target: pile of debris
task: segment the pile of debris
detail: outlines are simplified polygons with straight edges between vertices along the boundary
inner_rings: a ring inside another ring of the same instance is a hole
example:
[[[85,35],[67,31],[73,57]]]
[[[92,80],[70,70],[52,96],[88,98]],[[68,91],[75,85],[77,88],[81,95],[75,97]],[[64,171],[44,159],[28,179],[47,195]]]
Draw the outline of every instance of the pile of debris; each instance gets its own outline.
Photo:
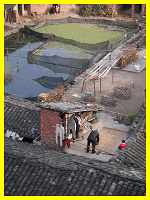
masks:
[[[115,86],[113,95],[117,98],[126,100],[131,98],[131,87],[126,85],[122,86],[116,87]]]
[[[138,53],[137,48],[133,47],[129,47],[128,49],[124,49],[122,52],[122,55],[117,64],[118,67],[122,69],[123,68],[129,64],[130,63],[135,62],[138,58]]]
[[[109,106],[112,107],[116,106],[116,99],[112,96],[105,96],[107,95],[103,96],[102,95],[100,103],[105,106]]]
[[[42,93],[38,95],[38,99],[39,101],[48,102],[53,102],[60,101],[63,95],[64,95],[64,91],[65,89],[63,85],[62,85],[60,86],[59,86],[54,90],[50,92],[46,93]]]
[[[84,93],[83,97],[82,95],[82,100],[86,102],[95,102],[96,100],[95,96],[93,95],[95,94],[89,93]]]

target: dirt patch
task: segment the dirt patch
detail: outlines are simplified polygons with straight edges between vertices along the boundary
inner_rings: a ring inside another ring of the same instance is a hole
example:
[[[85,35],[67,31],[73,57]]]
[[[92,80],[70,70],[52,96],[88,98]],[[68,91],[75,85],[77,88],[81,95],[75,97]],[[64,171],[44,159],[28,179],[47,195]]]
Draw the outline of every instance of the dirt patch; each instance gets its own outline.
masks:
[[[126,132],[121,131],[113,129],[107,128],[103,127],[105,128],[102,128],[100,135],[100,141],[99,145],[97,145],[96,149],[102,151],[110,153],[115,153],[116,150],[118,146],[124,138],[125,140],[126,138]]]

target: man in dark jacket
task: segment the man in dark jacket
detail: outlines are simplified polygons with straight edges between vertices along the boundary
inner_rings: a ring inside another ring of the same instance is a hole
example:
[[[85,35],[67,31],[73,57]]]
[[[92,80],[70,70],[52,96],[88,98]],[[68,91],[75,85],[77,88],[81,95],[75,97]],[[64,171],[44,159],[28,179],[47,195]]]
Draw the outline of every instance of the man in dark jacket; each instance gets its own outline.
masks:
[[[91,131],[87,139],[87,152],[89,152],[90,148],[90,144],[92,144],[92,153],[95,153],[95,147],[98,143],[99,145],[99,133],[97,129],[95,130],[92,129],[92,127],[91,127]]]

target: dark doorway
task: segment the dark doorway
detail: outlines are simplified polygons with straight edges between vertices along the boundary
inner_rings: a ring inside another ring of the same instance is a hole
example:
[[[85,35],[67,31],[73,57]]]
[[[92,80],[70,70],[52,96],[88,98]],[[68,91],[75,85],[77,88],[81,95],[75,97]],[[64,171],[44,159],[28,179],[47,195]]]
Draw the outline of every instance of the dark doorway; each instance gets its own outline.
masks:
[[[120,7],[119,11],[121,13],[119,14],[131,16],[132,8],[132,4],[121,4]],[[135,4],[135,13],[140,14],[142,9],[142,5],[140,4]]]
[[[125,11],[131,9],[131,4],[122,4],[120,11],[121,9],[121,11]]]
[[[136,14],[137,13],[141,13],[142,7],[142,5],[140,4],[136,4],[135,9]]]
[[[31,13],[31,5],[29,4],[24,4],[24,10],[27,11],[28,15],[32,14]]]
[[[21,17],[22,15],[22,4],[18,4],[18,13]]]

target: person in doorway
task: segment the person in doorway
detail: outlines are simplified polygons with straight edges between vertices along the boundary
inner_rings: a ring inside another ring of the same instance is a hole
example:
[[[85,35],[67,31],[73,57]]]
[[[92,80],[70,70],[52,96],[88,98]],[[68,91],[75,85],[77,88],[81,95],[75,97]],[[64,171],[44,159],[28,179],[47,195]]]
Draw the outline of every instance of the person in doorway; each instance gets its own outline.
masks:
[[[74,141],[72,137],[72,130],[71,128],[68,135],[63,141],[63,145],[65,149],[66,145],[69,149],[70,148],[70,144],[73,140],[74,143]]]
[[[57,5],[56,8],[56,13],[59,14],[60,12],[60,4],[55,4]]]
[[[87,154],[90,150],[90,146],[92,143],[92,153],[93,153],[97,152],[95,150],[95,146],[99,144],[99,133],[97,129],[95,130],[94,131],[92,127],[90,127],[91,131],[87,139]]]
[[[81,120],[80,116],[76,114],[74,118],[75,123],[76,127],[76,139],[80,138],[79,137],[79,133],[80,129]]]
[[[122,140],[122,143],[118,146],[119,150],[124,150],[127,146],[126,142],[124,141],[126,140]]]
[[[56,14],[60,13],[60,5],[58,4],[53,4],[53,10],[54,14]]]

